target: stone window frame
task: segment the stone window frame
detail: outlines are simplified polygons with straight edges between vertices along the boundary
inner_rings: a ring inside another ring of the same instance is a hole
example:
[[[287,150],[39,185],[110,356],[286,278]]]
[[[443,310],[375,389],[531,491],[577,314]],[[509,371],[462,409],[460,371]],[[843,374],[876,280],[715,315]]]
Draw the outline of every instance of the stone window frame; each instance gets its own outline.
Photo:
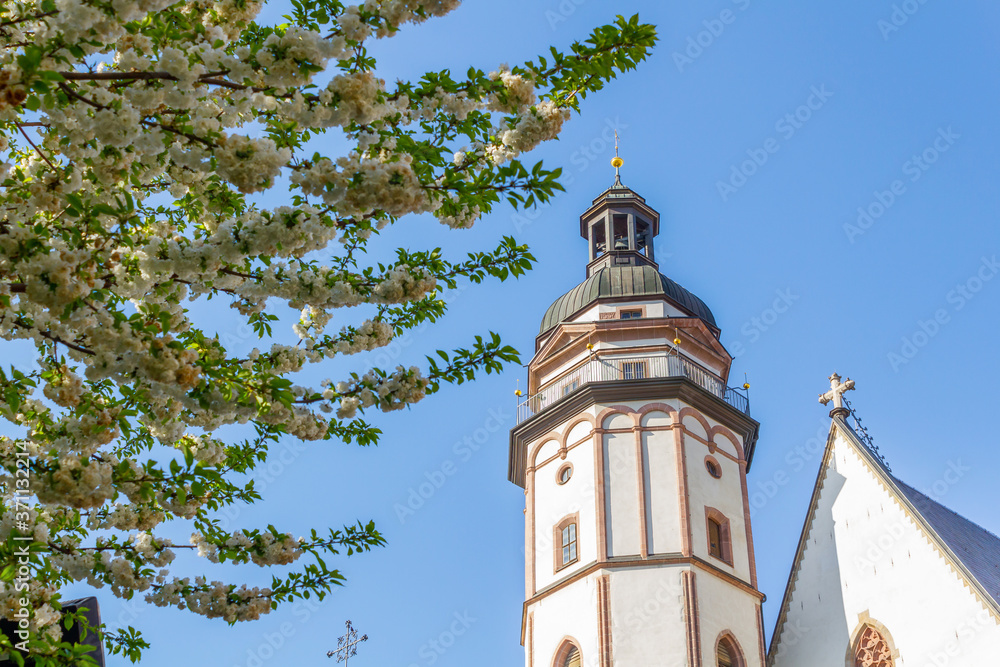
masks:
[[[556,475],[556,483],[559,485],[564,485],[568,483],[572,478],[574,472],[574,468],[571,462],[567,462],[558,468]],[[563,472],[568,469],[569,471],[569,476],[564,482],[562,479]]]
[[[580,534],[579,511],[568,515],[555,525],[553,529],[553,543],[554,573],[571,566],[580,561]],[[562,539],[563,530],[571,525],[575,525],[575,537],[576,551],[575,558],[564,563],[562,559],[563,546]]]
[[[705,508],[706,542],[708,552],[711,557],[724,563],[731,567],[734,566],[733,558],[732,537],[729,519],[718,509],[706,506]],[[720,554],[713,553],[711,542],[711,525],[714,521],[719,527],[720,538],[719,540]]]
[[[722,468],[717,459],[711,455],[707,455],[704,460],[706,468],[706,470],[713,479],[721,479],[722,475]],[[713,474],[712,469],[713,465],[718,474]]]
[[[845,663],[846,667],[855,667],[856,661],[857,645],[866,629],[870,628],[879,634],[890,650],[891,664],[898,665],[900,658],[900,653],[891,634],[884,624],[871,617],[868,610],[864,610],[858,616],[858,621],[856,626],[849,638],[847,646]]]

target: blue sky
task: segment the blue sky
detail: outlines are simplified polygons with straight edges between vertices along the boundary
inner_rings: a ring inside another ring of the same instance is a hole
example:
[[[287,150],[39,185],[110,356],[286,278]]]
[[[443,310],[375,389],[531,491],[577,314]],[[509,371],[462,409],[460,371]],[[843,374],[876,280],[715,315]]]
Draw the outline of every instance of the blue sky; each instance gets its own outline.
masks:
[[[455,258],[511,234],[530,244],[540,263],[522,280],[469,288],[454,295],[449,317],[372,356],[375,363],[421,363],[426,352],[466,344],[474,334],[497,330],[529,358],[544,309],[585,277],[586,245],[578,235],[578,216],[612,180],[610,130],[617,127],[622,139],[623,179],[662,214],[657,250],[661,271],[705,299],[718,318],[724,344],[736,355],[733,380],[750,376],[752,414],[763,426],[748,486],[759,500],[752,520],[760,584],[766,594],[765,627],[770,636],[819,462],[806,443],[829,423],[816,399],[834,370],[858,381],[851,399],[898,476],[994,532],[1000,531],[1000,487],[992,481],[1000,462],[993,425],[999,366],[995,348],[1000,279],[991,263],[1000,252],[997,95],[1000,7],[986,2],[911,1],[895,18],[891,0],[806,3],[715,0],[697,3],[578,0],[468,0],[450,16],[408,29],[374,48],[383,78],[412,78],[426,70],[519,63],[554,44],[563,47],[621,12],[657,24],[661,40],[651,59],[588,100],[560,139],[536,153],[549,165],[564,165],[566,190],[542,210],[525,215],[501,206],[470,232],[451,231],[428,219],[407,218],[375,245],[379,253],[441,246]],[[233,528],[272,523],[299,535],[308,528],[374,519],[390,541],[386,549],[336,562],[349,577],[347,586],[316,606],[300,605],[233,628],[183,612],[152,608],[140,602],[123,608],[104,594],[105,618],[139,626],[154,646],[142,663],[155,666],[194,663],[243,666],[323,664],[348,618],[370,638],[351,665],[517,665],[524,659],[519,639],[523,591],[523,493],[506,480],[507,432],[513,425],[514,389],[522,368],[469,385],[447,388],[409,412],[373,416],[386,433],[379,448],[285,442],[261,483],[266,502],[230,518]],[[256,567],[219,568],[182,554],[177,571],[267,582]],[[397,511],[423,483],[439,483],[412,515]],[[221,314],[213,324],[239,339],[235,320]],[[357,356],[325,376],[362,368],[370,361]],[[941,486],[946,471],[962,470],[958,483]],[[859,207],[872,216],[859,225]],[[777,298],[788,308],[771,312]]]

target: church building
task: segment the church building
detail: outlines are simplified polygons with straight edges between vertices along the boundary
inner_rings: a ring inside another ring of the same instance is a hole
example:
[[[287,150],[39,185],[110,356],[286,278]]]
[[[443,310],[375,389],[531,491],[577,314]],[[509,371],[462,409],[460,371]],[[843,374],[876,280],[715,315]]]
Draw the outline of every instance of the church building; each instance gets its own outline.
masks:
[[[831,389],[819,399],[834,404],[829,438],[770,649],[765,646],[762,607],[765,596],[758,589],[747,486],[760,426],[751,416],[747,388],[729,386],[732,357],[720,342],[720,330],[710,309],[702,300],[660,272],[653,249],[660,222],[658,213],[638,194],[621,183],[617,156],[615,182],[580,216],[580,234],[589,244],[585,280],[553,303],[543,317],[510,441],[508,478],[525,491],[525,591],[521,635],[527,667],[910,667],[1000,664],[1000,539],[895,479],[875,450],[851,427],[842,394],[854,384],[832,375]]]

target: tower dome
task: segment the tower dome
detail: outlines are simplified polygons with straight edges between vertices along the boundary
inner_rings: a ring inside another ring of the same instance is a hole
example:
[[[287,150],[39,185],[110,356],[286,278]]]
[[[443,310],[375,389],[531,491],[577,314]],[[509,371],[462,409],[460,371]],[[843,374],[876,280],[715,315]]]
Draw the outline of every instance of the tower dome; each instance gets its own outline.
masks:
[[[710,308],[701,299],[657,270],[653,265],[646,264],[637,266],[601,266],[584,281],[568,292],[559,297],[546,311],[541,324],[539,334],[543,334],[559,324],[570,319],[575,314],[600,300],[626,299],[636,297],[664,297],[682,310],[704,321],[714,332],[719,330]]]

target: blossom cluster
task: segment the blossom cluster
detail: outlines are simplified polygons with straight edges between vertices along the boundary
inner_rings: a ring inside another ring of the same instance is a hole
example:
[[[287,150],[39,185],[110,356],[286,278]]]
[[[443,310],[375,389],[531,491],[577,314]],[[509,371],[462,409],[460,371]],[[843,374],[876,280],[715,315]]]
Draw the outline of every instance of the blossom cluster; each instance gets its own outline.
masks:
[[[12,563],[13,530],[34,541],[27,591],[0,584],[0,617],[10,620],[24,599],[31,608],[31,628],[54,649],[60,638],[58,604],[62,587],[80,581],[126,599],[142,591],[147,601],[233,622],[256,619],[284,600],[329,590],[340,578],[318,555],[369,549],[384,542],[373,526],[308,541],[274,529],[222,533],[214,514],[227,506],[259,500],[252,471],[268,462],[270,444],[282,437],[377,442],[380,430],[357,417],[369,407],[388,412],[416,404],[447,381],[458,382],[517,359],[498,339],[456,352],[445,364],[374,369],[360,377],[337,368],[320,376],[343,374],[314,386],[305,369],[387,346],[403,331],[440,317],[446,305],[436,294],[464,280],[517,276],[531,265],[527,248],[508,240],[494,253],[475,253],[457,264],[438,249],[398,249],[394,260],[373,261],[368,246],[409,214],[427,214],[453,229],[469,228],[503,198],[552,196],[556,172],[510,164],[539,143],[557,138],[579,93],[596,89],[615,72],[630,67],[638,37],[611,39],[628,31],[624,22],[550,67],[532,63],[455,80],[447,70],[386,86],[368,49],[369,41],[456,9],[460,0],[367,0],[353,6],[300,0],[278,26],[258,23],[264,0],[49,0],[0,3],[0,339],[18,362],[0,369],[0,417],[10,423],[11,436],[0,436],[0,558]],[[297,567],[306,554],[318,560],[265,588],[172,575],[177,555],[193,552],[213,562]],[[142,642],[109,629],[109,646],[126,646],[137,655]],[[178,524],[194,532],[190,544],[175,545],[161,535],[177,534]],[[275,207],[261,193],[287,190]],[[275,303],[300,316],[272,315]],[[22,508],[25,492],[38,504]]]

